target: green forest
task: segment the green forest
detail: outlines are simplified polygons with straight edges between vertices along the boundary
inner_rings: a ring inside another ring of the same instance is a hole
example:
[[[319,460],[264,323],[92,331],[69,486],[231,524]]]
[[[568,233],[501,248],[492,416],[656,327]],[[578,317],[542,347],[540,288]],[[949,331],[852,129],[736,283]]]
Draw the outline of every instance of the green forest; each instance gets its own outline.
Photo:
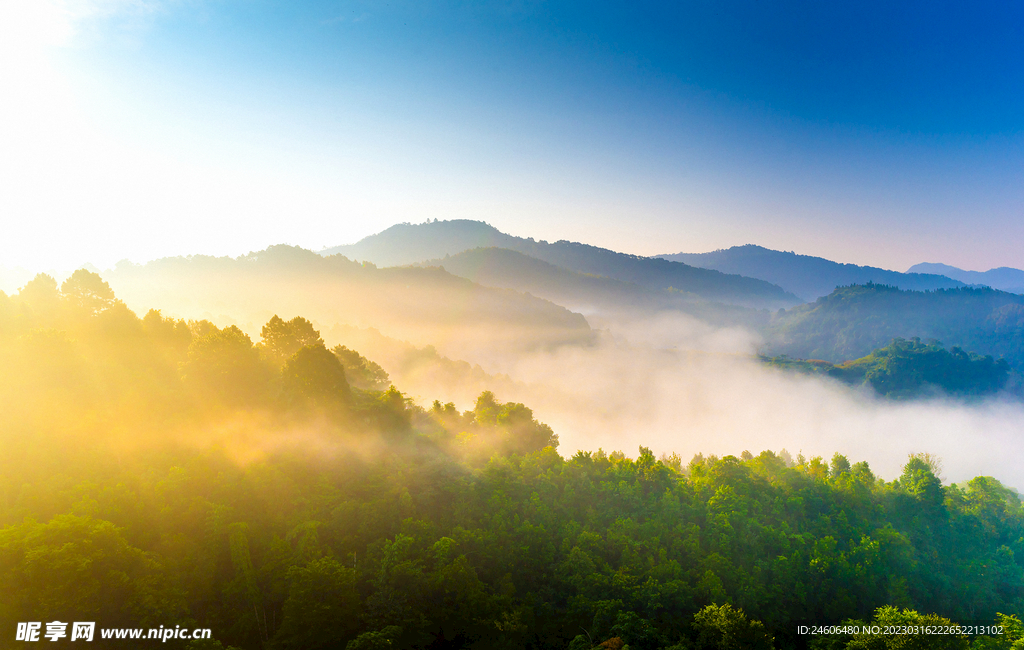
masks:
[[[9,644],[20,621],[86,620],[104,627],[200,627],[213,629],[214,640],[160,644],[193,650],[449,649],[655,650],[769,648],[1024,648],[1024,514],[1018,494],[986,475],[955,485],[943,483],[935,459],[923,454],[908,458],[899,478],[885,482],[857,459],[792,456],[784,450],[685,460],[641,447],[634,459],[617,450],[559,455],[557,434],[528,408],[483,391],[470,411],[448,404],[417,405],[392,384],[385,370],[353,349],[328,346],[309,320],[289,314],[267,320],[256,343],[239,328],[132,313],[98,275],[81,269],[61,284],[41,274],[14,296],[0,295],[0,634]],[[849,631],[871,622],[884,626],[999,625],[1002,635],[891,635]],[[798,634],[798,626],[842,625],[848,633],[814,637]],[[129,646],[97,639],[96,647]]]
[[[1024,362],[1024,296],[984,287],[971,287],[917,291],[902,290],[892,286],[869,283],[838,288],[827,296],[776,314],[765,332],[775,351],[799,358],[824,360],[834,363],[862,357],[900,337],[942,341],[948,345],[1005,360],[1014,368],[1020,368]]]
[[[870,386],[877,394],[892,398],[914,398],[931,395],[973,398],[988,396],[1006,388],[1013,372],[1006,361],[965,351],[955,346],[948,350],[938,341],[922,341],[916,337],[910,340],[896,338],[889,345],[861,358],[836,364],[821,360],[793,359],[787,356],[761,357],[762,361],[770,366],[812,374],[829,376],[848,384]]]

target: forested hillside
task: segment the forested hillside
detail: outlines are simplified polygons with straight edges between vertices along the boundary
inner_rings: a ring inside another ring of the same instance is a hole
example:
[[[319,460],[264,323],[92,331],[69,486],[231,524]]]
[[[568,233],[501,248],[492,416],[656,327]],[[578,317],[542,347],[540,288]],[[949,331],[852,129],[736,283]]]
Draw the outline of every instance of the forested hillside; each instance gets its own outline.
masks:
[[[812,301],[832,293],[836,288],[853,284],[875,283],[888,285],[907,290],[922,291],[966,286],[964,282],[942,274],[941,270],[920,270],[916,267],[905,273],[874,267],[840,263],[819,257],[797,254],[793,252],[777,251],[754,245],[744,245],[706,253],[682,253],[659,256],[664,259],[676,261],[704,268],[761,279],[777,285],[807,301]]]
[[[777,286],[762,280],[719,272],[661,259],[627,254],[576,242],[560,241],[552,243],[507,235],[485,223],[466,220],[453,220],[415,224],[399,224],[354,244],[326,249],[321,254],[342,254],[353,259],[366,260],[382,265],[413,264],[456,254],[479,247],[498,247],[515,251],[571,271],[602,276],[659,291],[671,288],[709,300],[760,308],[776,308],[800,303],[798,298]]]
[[[498,348],[514,352],[570,344],[587,344],[593,335],[584,317],[545,300],[509,290],[484,287],[436,268],[377,268],[370,264],[359,264],[339,255],[324,257],[303,248],[276,246],[238,258],[198,256],[160,259],[143,265],[121,264],[106,277],[124,301],[141,312],[156,307],[178,314],[237,324],[252,335],[275,313],[301,313],[316,322],[375,328],[390,336],[422,345],[432,344],[455,356],[485,355]]]
[[[426,407],[410,402],[376,363],[352,349],[333,346],[305,318],[272,316],[256,342],[237,328],[165,318],[155,311],[136,317],[97,275],[80,270],[62,284],[40,275],[15,296],[0,296],[0,591],[0,631],[12,634],[17,621],[95,620],[99,627],[211,627],[216,641],[191,643],[190,649],[552,648],[656,649],[803,647],[795,625],[840,623],[851,619],[912,623],[1002,623],[1009,634],[991,639],[917,637],[913,647],[1004,648],[1020,637],[1019,620],[1007,615],[1024,611],[1024,512],[1017,494],[989,476],[944,486],[929,456],[911,457],[898,480],[883,481],[866,465],[836,453],[829,461],[768,451],[721,458],[698,456],[688,463],[641,448],[636,459],[602,451],[558,455],[558,436],[526,407],[483,392],[469,411],[438,402]],[[829,647],[890,647],[886,638],[836,638]],[[128,647],[122,642],[97,640],[94,647]],[[174,639],[162,647],[187,647]]]
[[[787,356],[764,357],[763,362],[776,367],[835,378],[849,384],[869,386],[880,395],[893,398],[911,398],[923,396],[952,396],[966,398],[977,398],[994,394],[1006,387],[1011,373],[1008,363],[1003,359],[996,360],[989,356],[983,356],[955,347],[947,351],[938,341],[922,342],[918,339],[907,340],[898,338],[887,346],[873,351],[864,357],[836,364],[821,360],[794,359]]]
[[[831,294],[814,302],[776,314],[768,328],[768,347],[773,355],[783,353],[793,357],[825,360],[834,363],[862,357],[898,338],[932,339],[979,354],[1005,359],[1012,367],[1019,368],[1024,364],[1024,297],[987,288],[962,288],[926,292],[904,291],[886,285],[869,284],[839,288]]]

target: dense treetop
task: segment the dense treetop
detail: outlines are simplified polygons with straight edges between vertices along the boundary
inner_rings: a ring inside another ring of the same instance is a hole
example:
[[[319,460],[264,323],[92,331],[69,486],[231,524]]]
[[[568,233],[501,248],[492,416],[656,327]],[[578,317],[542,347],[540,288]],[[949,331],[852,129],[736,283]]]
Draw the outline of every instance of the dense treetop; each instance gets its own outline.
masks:
[[[895,398],[909,398],[932,395],[936,396],[981,397],[992,395],[1006,387],[1012,372],[1004,359],[994,360],[990,355],[985,357],[954,347],[948,351],[937,341],[922,342],[917,338],[908,340],[896,338],[888,346],[876,350],[864,357],[839,364],[832,364],[826,361],[793,359],[787,356],[762,357],[763,362],[773,366],[832,377],[852,385],[867,385],[880,395]],[[1019,375],[1014,372],[1014,378],[1019,380]]]

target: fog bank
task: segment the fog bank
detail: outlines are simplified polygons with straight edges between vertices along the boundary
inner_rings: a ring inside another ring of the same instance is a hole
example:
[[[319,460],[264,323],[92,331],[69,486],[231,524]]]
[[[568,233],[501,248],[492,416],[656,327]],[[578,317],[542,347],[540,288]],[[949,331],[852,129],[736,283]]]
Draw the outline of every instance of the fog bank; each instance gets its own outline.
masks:
[[[998,398],[970,404],[950,399],[892,401],[826,378],[801,375],[764,366],[756,359],[757,336],[738,328],[716,329],[685,315],[663,315],[649,321],[608,323],[601,343],[590,347],[570,346],[506,358],[500,368],[508,377],[495,390],[505,390],[498,397],[527,404],[559,434],[563,456],[579,450],[621,450],[634,457],[640,444],[660,452],[677,452],[685,462],[696,453],[723,455],[786,449],[794,455],[831,457],[837,451],[853,461],[867,460],[875,473],[888,480],[898,477],[909,453],[929,452],[943,459],[945,480],[955,482],[989,474],[1014,487],[1024,486],[1024,404]],[[430,379],[412,374],[399,383],[406,390],[453,400],[466,409],[472,393],[449,385],[431,385]]]

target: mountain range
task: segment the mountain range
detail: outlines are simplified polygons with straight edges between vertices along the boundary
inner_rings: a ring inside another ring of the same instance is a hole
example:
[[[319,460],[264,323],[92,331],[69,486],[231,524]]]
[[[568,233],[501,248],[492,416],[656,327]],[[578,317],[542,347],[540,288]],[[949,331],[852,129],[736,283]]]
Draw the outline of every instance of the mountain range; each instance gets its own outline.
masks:
[[[764,280],[700,268],[671,260],[633,255],[585,244],[563,240],[552,243],[508,235],[483,222],[467,220],[431,221],[423,224],[398,224],[354,244],[324,249],[321,254],[341,254],[351,259],[366,261],[383,266],[409,265],[454,255],[473,249],[495,247],[511,250],[574,272],[596,275],[633,284],[650,290],[683,292],[702,299],[752,307],[774,309],[798,304],[803,301],[792,293]]]
[[[818,257],[774,250],[754,245],[744,245],[706,253],[678,253],[659,257],[704,268],[761,279],[777,285],[807,301],[813,301],[832,292],[837,287],[868,283],[883,284],[906,290],[923,291],[962,287],[973,283],[945,275],[933,270],[923,271],[914,266],[908,274],[874,267],[840,263]]]
[[[939,263],[923,263],[912,266],[907,273],[916,273],[939,274],[973,285],[983,285],[1011,293],[1024,294],[1024,270],[1006,267],[995,268],[984,272],[970,271]]]
[[[569,270],[509,249],[490,247],[473,249],[439,259],[422,262],[420,266],[438,266],[448,272],[486,286],[510,289],[540,297],[592,318],[642,315],[667,310],[684,312],[714,325],[727,326],[742,325],[757,329],[768,322],[769,312],[700,299],[687,292],[664,289],[653,289],[631,282]]]
[[[586,316],[636,315],[667,310],[685,312],[715,326],[740,326],[763,335],[766,352],[835,362],[863,357],[899,338],[935,340],[973,352],[1004,358],[1015,367],[1024,366],[1024,296],[975,285],[976,277],[958,279],[937,273],[899,272],[874,267],[838,263],[826,259],[748,245],[702,254],[646,258],[565,240],[553,243],[508,235],[481,221],[458,220],[397,225],[354,244],[323,250],[381,264],[431,266],[479,284],[538,296]],[[806,304],[796,304],[798,295],[807,298]],[[982,279],[1006,279],[993,273]],[[1002,273],[1012,279],[1012,268]]]
[[[569,241],[551,243],[509,236],[482,222],[464,220],[413,225],[402,223],[357,243],[317,252],[280,245],[233,259],[198,256],[160,259],[144,265],[122,264],[105,275],[119,296],[140,313],[157,303],[176,315],[236,323],[254,335],[275,312],[286,317],[302,313],[317,321],[358,328],[377,328],[382,334],[420,346],[436,344],[441,353],[483,362],[522,350],[592,344],[609,323],[647,318],[659,312],[683,312],[716,327],[740,327],[763,336],[765,352],[833,362],[860,358],[898,338],[935,339],[979,354],[1005,358],[1013,367],[1024,367],[1024,296],[985,287],[966,286],[965,281],[938,274],[900,273],[748,246],[697,256],[699,261],[766,276],[806,296],[834,287],[811,303],[799,304],[799,298],[766,280],[695,267],[682,262],[636,256]],[[984,278],[1012,281],[1014,269],[995,269]],[[258,314],[247,306],[256,303],[263,306]]]

